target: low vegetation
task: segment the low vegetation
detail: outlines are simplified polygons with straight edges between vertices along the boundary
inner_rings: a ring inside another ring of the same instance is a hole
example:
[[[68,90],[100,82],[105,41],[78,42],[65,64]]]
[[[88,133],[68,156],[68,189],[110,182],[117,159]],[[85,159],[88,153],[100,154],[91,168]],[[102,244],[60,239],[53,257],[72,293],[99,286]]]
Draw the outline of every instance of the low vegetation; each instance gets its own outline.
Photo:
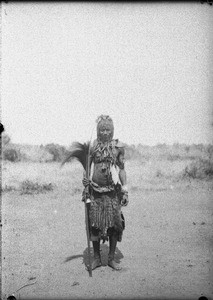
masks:
[[[185,169],[183,173],[183,177],[186,177],[194,179],[209,179],[213,178],[213,161],[212,161],[208,159],[198,159],[198,160],[191,162]]]
[[[6,160],[10,161],[11,162],[16,162],[20,160],[21,160],[20,157],[20,153],[15,148],[9,147],[5,149],[3,149],[3,159]]]
[[[21,183],[20,190],[21,194],[35,194],[44,193],[48,191],[52,191],[53,190],[53,186],[52,183],[46,184],[41,184],[37,182],[35,182],[28,180],[26,180]]]
[[[42,147],[41,145],[41,149],[42,148],[52,155],[52,161],[57,162],[62,162],[68,151],[65,147],[57,144],[51,143],[53,144],[47,144],[47,145]]]
[[[202,179],[208,179],[213,177],[213,145],[194,144],[190,145],[176,143],[172,145],[158,144],[155,146],[148,146],[139,144],[137,145],[132,145],[124,144],[125,148],[125,155],[126,161],[136,161],[138,165],[142,165],[152,161],[163,161],[171,163],[179,162],[178,163],[184,162],[187,164],[182,171],[181,175],[183,178]],[[14,144],[11,142],[11,138],[5,133],[2,138],[2,153],[1,158],[6,161],[9,161],[13,163],[20,162],[27,162],[25,161],[44,163],[55,162],[61,163],[69,152],[69,147],[67,148],[58,144],[53,143],[39,146]],[[51,186],[40,186],[38,183],[34,183],[27,181],[23,184],[22,189],[23,193],[33,193],[51,189]],[[163,176],[160,169],[156,176],[160,178]]]
[[[6,184],[5,186],[1,188],[1,192],[5,193],[15,191],[18,189],[14,186],[10,185],[8,185]]]
[[[5,186],[1,188],[1,191],[4,193],[16,191],[20,192],[20,194],[36,194],[48,192],[53,190],[53,184],[51,183],[45,184],[47,183],[42,183],[34,182],[30,180],[26,180],[20,183],[19,187],[17,187],[10,185],[3,185]]]

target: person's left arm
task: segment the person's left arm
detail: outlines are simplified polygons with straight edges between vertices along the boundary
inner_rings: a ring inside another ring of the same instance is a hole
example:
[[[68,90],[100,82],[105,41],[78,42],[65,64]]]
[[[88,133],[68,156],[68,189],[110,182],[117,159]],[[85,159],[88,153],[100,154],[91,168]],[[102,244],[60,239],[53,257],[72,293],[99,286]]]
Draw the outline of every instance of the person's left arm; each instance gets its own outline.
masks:
[[[124,147],[119,147],[118,149],[117,164],[119,168],[119,177],[121,184],[121,191],[123,195],[122,198],[121,203],[124,207],[125,206],[128,204],[128,194],[127,177],[125,167],[125,152]]]

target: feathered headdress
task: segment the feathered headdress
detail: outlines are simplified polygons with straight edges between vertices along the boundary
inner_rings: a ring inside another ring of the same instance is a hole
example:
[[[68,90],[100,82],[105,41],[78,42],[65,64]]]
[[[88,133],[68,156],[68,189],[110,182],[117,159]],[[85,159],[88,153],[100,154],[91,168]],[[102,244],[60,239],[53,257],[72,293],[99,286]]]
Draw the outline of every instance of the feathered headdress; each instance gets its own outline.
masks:
[[[88,157],[90,153],[90,142],[89,142],[82,144],[78,142],[74,142],[71,147],[71,149],[70,153],[68,153],[67,157],[64,159],[61,165],[62,166],[67,162],[73,159],[77,159],[82,165],[85,170],[86,170],[87,167]]]

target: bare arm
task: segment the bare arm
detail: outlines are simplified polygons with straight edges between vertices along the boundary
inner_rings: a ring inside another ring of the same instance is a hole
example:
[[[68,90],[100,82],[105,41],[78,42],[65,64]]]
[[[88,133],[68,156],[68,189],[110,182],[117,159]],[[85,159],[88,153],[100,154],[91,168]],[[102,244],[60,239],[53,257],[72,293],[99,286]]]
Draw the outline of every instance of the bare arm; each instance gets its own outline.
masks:
[[[119,174],[119,178],[122,185],[123,186],[127,185],[127,178],[125,169],[120,169]]]
[[[122,187],[123,191],[128,191],[127,184],[127,177],[124,164],[125,163],[124,150],[122,147],[119,152],[118,157],[117,163],[119,167],[119,177]]]

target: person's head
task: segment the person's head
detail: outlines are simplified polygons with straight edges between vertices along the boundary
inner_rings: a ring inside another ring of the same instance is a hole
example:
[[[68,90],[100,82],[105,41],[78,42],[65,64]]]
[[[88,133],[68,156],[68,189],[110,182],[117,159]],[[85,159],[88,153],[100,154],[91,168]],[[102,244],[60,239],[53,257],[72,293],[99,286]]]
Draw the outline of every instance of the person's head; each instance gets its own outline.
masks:
[[[114,132],[114,127],[112,119],[108,116],[106,115],[102,115],[98,117],[97,122],[97,138],[102,142],[108,142],[112,140]]]

